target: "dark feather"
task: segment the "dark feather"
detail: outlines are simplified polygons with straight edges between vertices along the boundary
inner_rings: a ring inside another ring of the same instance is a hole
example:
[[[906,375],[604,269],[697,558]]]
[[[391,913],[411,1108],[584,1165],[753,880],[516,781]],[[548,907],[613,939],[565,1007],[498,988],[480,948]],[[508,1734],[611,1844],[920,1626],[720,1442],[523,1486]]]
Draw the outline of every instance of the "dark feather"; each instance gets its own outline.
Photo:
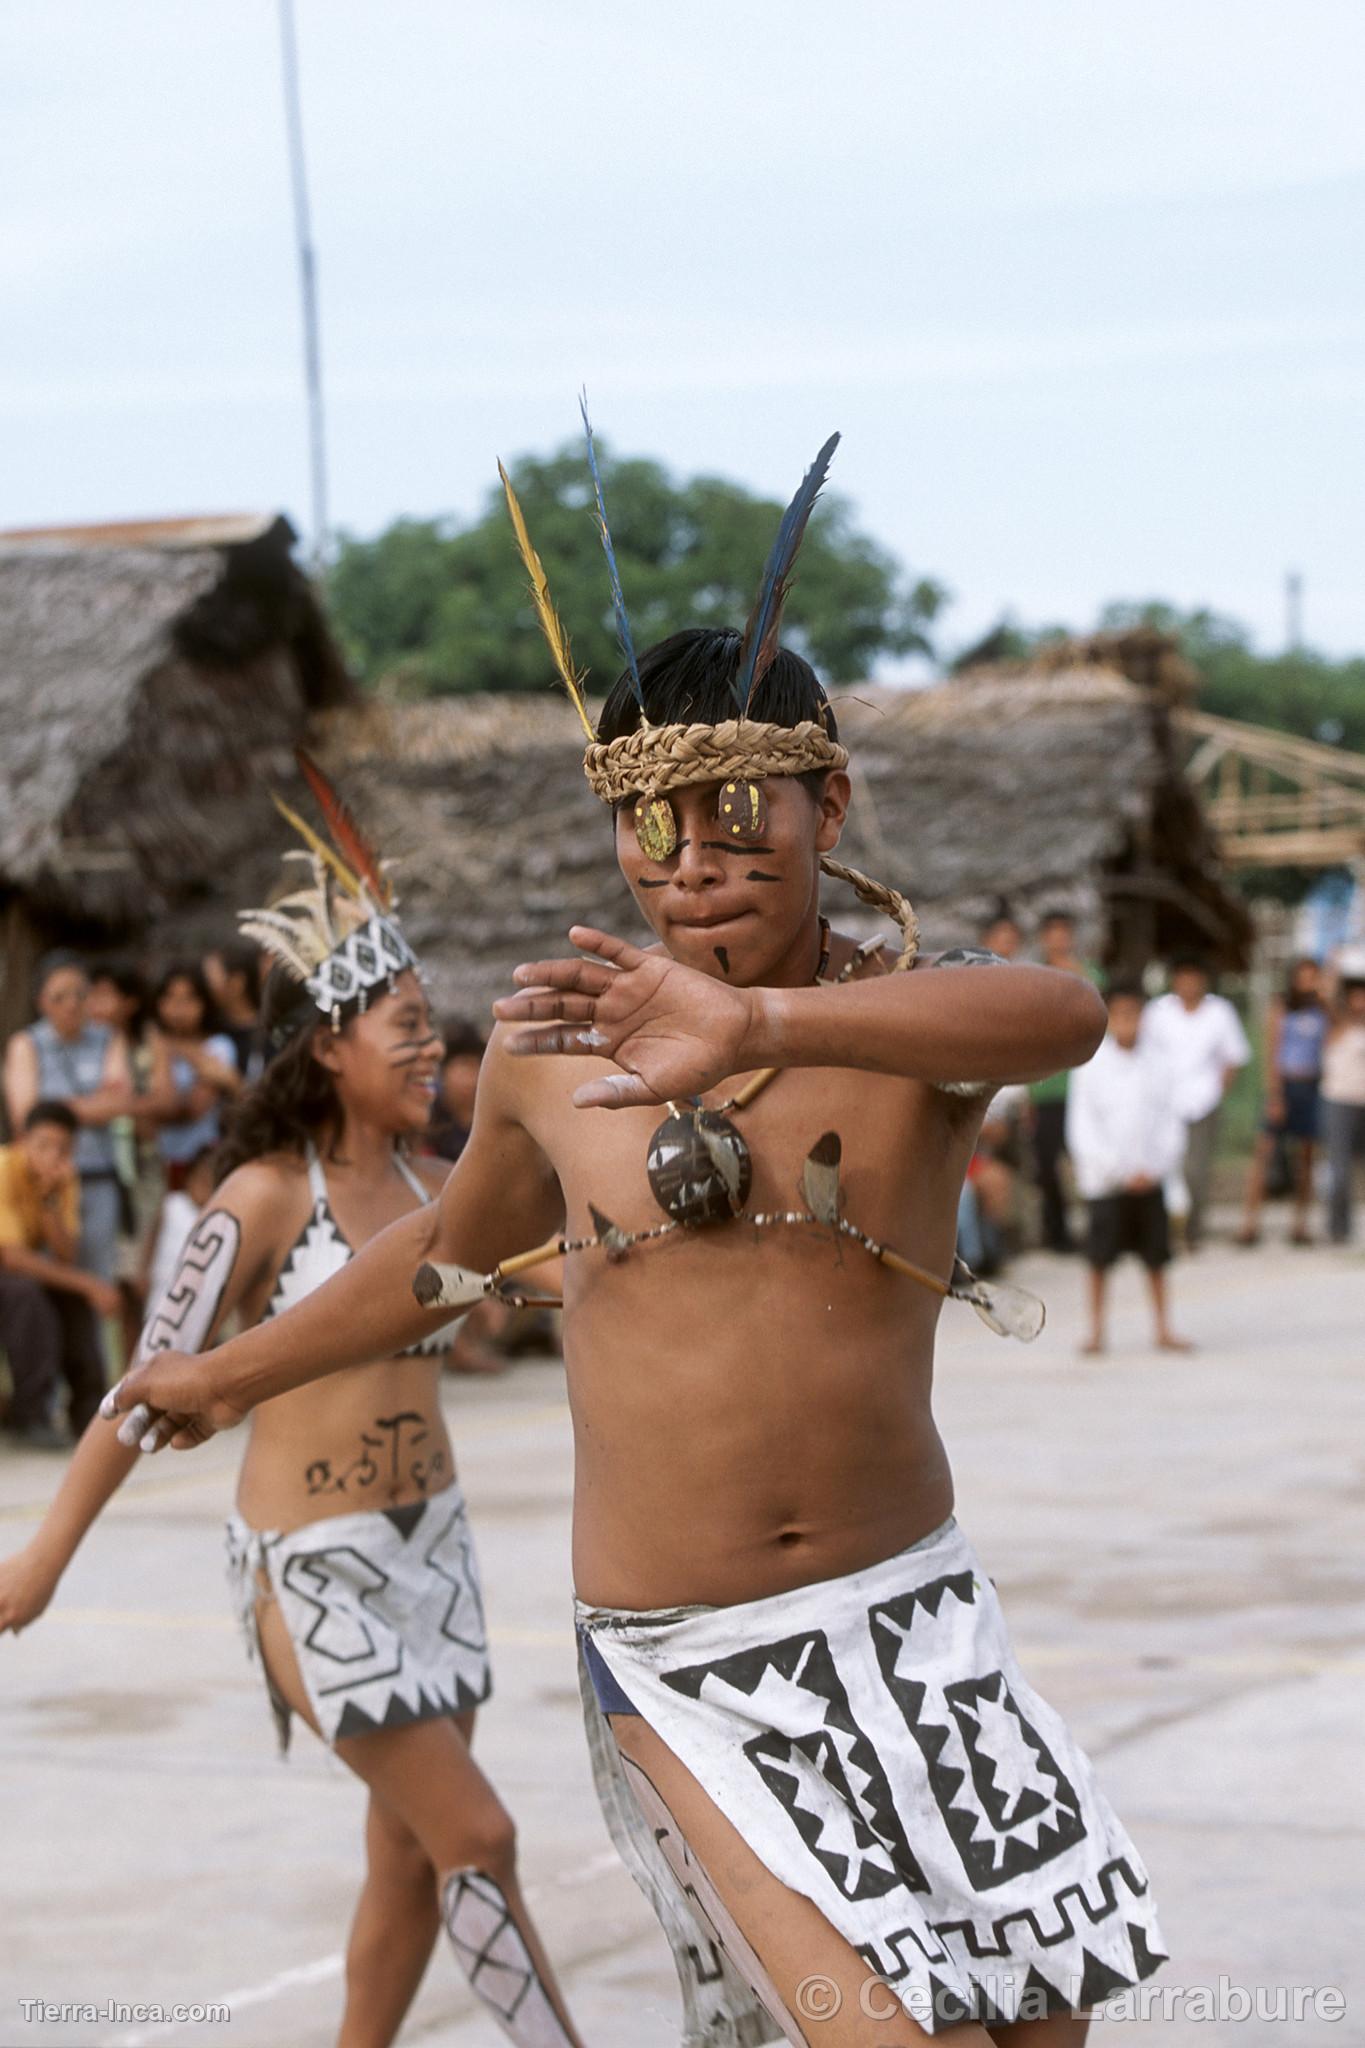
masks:
[[[742,640],[734,692],[741,717],[747,715],[754,693],[778,651],[782,614],[792,570],[812,511],[824,482],[840,436],[837,432],[823,445],[782,518]]]
[[[392,897],[392,885],[384,875],[377,855],[360,829],[350,810],[322,769],[302,746],[296,748],[296,761],[321,810],[334,846],[365,884],[375,901],[383,907],[389,907]]]
[[[644,710],[643,691],[623,596],[618,567],[606,514],[603,490],[596,454],[593,434],[583,391],[580,395],[580,408],[584,428],[589,466],[593,483],[599,531],[608,567],[617,635],[640,710]]]

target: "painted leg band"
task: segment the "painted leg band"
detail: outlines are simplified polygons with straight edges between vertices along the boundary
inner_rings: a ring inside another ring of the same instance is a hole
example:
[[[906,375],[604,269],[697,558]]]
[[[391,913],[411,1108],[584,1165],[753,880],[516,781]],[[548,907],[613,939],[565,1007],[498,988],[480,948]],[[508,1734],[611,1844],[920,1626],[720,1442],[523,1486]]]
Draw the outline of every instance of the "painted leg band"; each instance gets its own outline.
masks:
[[[550,2001],[524,1938],[496,1881],[484,1872],[472,1868],[451,1872],[442,1888],[442,1918],[459,1963],[473,1990],[517,2048],[571,2048],[570,2038]]]

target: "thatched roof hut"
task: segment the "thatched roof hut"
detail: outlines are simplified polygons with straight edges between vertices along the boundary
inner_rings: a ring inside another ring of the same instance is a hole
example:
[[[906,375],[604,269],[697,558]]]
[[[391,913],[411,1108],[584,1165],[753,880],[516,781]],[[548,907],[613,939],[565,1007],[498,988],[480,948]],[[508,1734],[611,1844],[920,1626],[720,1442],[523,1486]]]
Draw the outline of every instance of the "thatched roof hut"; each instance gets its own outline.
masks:
[[[1196,801],[1181,773],[1166,692],[1125,674],[1111,661],[1073,660],[1026,671],[981,670],[923,691],[869,691],[839,702],[840,727],[853,755],[854,805],[842,853],[855,864],[908,890],[920,911],[926,947],[937,948],[973,936],[1002,897],[1027,929],[1054,904],[1075,911],[1089,952],[1127,974],[1172,951],[1199,950],[1228,970],[1245,966],[1252,930],[1245,907],[1224,883]],[[562,949],[569,923],[586,919],[629,934],[639,932],[637,915],[615,865],[610,824],[580,775],[581,740],[573,714],[548,693],[545,697],[451,698],[395,707],[372,702],[321,721],[317,743],[388,851],[400,858],[405,920],[431,969],[441,1003],[481,1013],[519,960]],[[847,929],[867,929],[846,891],[830,889],[829,909]]]
[[[236,517],[0,533],[0,924],[5,972],[0,994],[0,1034],[27,1019],[30,970],[42,949],[61,942],[96,948],[137,941],[167,918],[180,925],[199,902],[221,919],[222,878],[277,835],[264,781],[287,779],[293,746],[314,713],[346,702],[352,690],[311,588],[292,559],[293,530],[282,518]]]

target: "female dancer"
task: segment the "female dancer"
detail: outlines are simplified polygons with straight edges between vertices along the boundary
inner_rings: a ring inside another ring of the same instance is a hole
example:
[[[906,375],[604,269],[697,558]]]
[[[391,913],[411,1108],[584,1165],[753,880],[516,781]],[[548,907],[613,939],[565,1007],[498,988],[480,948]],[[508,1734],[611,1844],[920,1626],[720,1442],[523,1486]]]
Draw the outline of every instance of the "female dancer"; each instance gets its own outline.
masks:
[[[491,1689],[477,1567],[439,1400],[440,1355],[452,1341],[448,1329],[408,1351],[262,1405],[248,1441],[228,1536],[230,1578],[251,1653],[260,1658],[282,1745],[297,1712],[368,1786],[367,1871],[350,1933],[340,2048],[388,2048],[415,1993],[442,1920],[474,1990],[520,2048],[568,2048],[577,2041],[516,1884],[513,1823],[469,1753],[475,1710]],[[258,916],[286,959],[268,977],[264,1017],[278,1051],[237,1107],[224,1155],[226,1174],[189,1241],[174,1281],[143,1332],[142,1351],[205,1347],[230,1314],[252,1324],[292,1304],[338,1270],[361,1244],[437,1193],[445,1164],[405,1156],[430,1114],[442,1050],[412,956],[399,927],[367,892],[338,901],[321,869],[315,887]],[[0,1566],[0,1628],[19,1629],[42,1613],[79,1541],[139,1456],[118,1442],[115,1425],[95,1418],[30,1545]]]

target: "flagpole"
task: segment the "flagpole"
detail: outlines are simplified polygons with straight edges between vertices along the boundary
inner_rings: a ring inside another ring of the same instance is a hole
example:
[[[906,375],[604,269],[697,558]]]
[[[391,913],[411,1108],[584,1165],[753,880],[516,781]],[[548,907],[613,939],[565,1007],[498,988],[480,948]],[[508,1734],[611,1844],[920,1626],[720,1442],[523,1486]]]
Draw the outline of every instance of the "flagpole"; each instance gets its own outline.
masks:
[[[299,88],[297,44],[293,0],[279,0],[284,108],[300,282],[308,424],[312,530],[310,560],[315,573],[324,565],[328,537],[327,484],[316,261],[312,238]]]

